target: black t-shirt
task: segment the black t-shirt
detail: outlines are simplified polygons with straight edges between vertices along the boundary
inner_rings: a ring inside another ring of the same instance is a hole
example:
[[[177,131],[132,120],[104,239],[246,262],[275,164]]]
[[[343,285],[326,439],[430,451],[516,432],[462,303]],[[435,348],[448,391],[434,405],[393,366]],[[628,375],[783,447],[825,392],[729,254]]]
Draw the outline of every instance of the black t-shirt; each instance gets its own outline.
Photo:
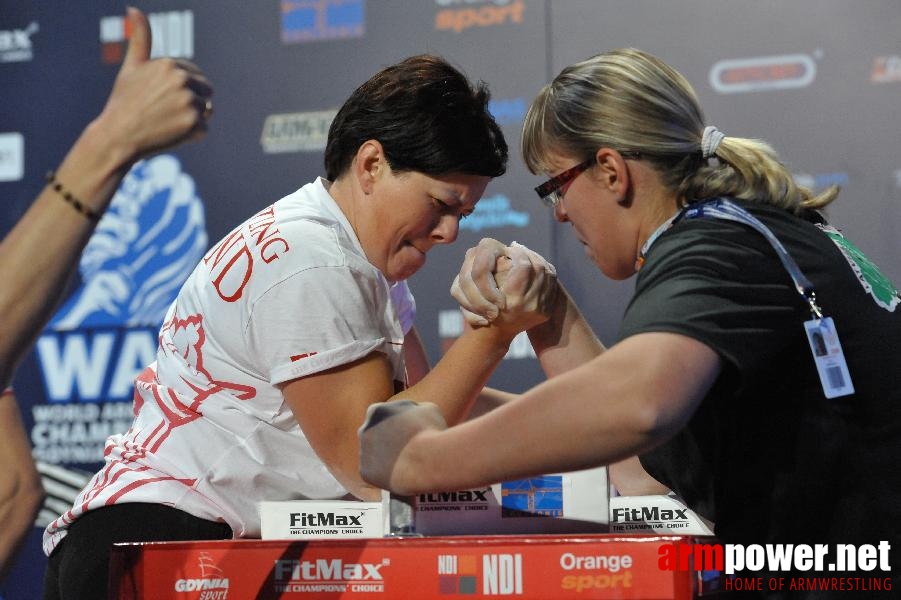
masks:
[[[717,538],[726,543],[872,543],[891,540],[895,559],[901,547],[901,308],[890,282],[876,280],[880,273],[850,246],[847,254],[856,259],[856,270],[833,240],[815,225],[775,207],[739,202],[770,228],[813,284],[824,314],[833,318],[856,393],[831,400],[825,398],[803,325],[812,315],[768,241],[748,225],[712,218],[698,218],[676,223],[653,243],[637,279],[635,295],[626,311],[619,339],[644,332],[674,332],[697,339],[717,352],[724,362],[722,373],[685,428],[671,440],[640,458],[648,472],[680,494],[695,511],[714,521]],[[901,562],[892,569],[901,573]]]

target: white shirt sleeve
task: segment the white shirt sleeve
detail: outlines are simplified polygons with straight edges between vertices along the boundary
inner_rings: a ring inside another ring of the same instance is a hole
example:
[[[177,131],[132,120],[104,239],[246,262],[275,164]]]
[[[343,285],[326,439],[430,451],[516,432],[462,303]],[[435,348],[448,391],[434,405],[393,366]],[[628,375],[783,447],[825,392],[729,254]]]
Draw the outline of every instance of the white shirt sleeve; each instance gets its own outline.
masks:
[[[252,357],[261,373],[267,373],[273,385],[349,363],[376,351],[390,352],[390,346],[402,344],[401,332],[386,319],[386,307],[389,301],[386,289],[380,282],[373,280],[346,266],[323,266],[302,270],[272,287],[255,302],[245,334]]]
[[[406,281],[402,280],[395,283],[391,288],[390,293],[390,297],[402,326],[404,336],[408,333],[414,324],[416,312],[416,307],[415,298],[409,288]]]

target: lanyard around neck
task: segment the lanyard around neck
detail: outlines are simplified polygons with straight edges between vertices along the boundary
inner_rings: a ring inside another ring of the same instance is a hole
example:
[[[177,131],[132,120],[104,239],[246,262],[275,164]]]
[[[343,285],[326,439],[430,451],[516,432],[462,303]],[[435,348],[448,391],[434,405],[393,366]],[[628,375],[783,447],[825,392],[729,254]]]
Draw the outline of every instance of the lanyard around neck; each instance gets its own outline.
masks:
[[[642,249],[642,257],[655,239],[671,226],[681,220],[706,217],[728,220],[744,224],[759,232],[771,245],[791,278],[797,292],[810,307],[812,319],[803,323],[825,397],[831,399],[855,394],[855,390],[833,320],[824,316],[816,301],[814,288],[780,241],[767,226],[735,202],[723,197],[711,200],[687,206],[655,232]]]
[[[718,198],[687,206],[656,230],[642,248],[642,257],[657,238],[669,227],[682,220],[707,217],[729,220],[747,225],[759,232],[772,246],[781,262],[791,278],[796,290],[802,298],[810,307],[812,313],[815,318],[822,318],[822,311],[816,303],[814,286],[804,274],[783,245],[768,227],[746,210],[731,200],[724,198]]]

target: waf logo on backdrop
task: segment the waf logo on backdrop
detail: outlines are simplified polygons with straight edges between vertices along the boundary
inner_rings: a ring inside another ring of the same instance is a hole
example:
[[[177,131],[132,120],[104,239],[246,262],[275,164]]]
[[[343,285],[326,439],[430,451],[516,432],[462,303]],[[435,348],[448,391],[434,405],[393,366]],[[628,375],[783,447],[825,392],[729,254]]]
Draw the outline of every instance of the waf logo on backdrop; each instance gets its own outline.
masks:
[[[130,423],[134,377],[156,358],[158,329],[180,287],[202,256],[207,244],[204,209],[192,178],[182,171],[179,161],[171,155],[162,155],[137,163],[124,179],[83,252],[79,265],[81,283],[59,310],[36,343],[35,352],[45,390],[47,404],[34,404],[32,437],[36,458],[51,463],[92,463],[101,461],[104,440],[112,433],[125,431]]]
[[[488,27],[511,23],[522,24],[525,7],[523,0],[435,0],[436,4],[443,8],[437,12],[435,19],[435,29],[441,31],[453,31],[455,34],[474,27]]]
[[[815,58],[807,54],[791,54],[760,57],[728,59],[715,62],[709,73],[709,81],[712,88],[719,93],[728,94],[808,87],[815,79],[817,68]]]
[[[194,16],[192,10],[147,13],[152,35],[151,57],[194,58]],[[124,16],[107,16],[100,19],[101,58],[103,63],[116,64],[123,60],[127,42],[131,35],[130,24]]]
[[[181,578],[175,581],[174,592],[195,592],[184,596],[186,598],[195,598],[199,600],[228,600],[229,580],[223,571],[218,567],[210,554],[206,552],[200,552],[198,556],[198,564],[199,576],[190,578]]]
[[[476,555],[440,554],[437,558],[437,571],[439,579],[439,595],[523,595],[523,585],[522,555],[517,553]],[[481,574],[478,570],[481,565]]]
[[[23,29],[0,30],[0,63],[17,62],[26,62],[33,60],[33,50],[31,37],[40,30],[38,22],[32,22]]]
[[[281,42],[288,44],[335,39],[346,39],[363,37],[365,33],[365,0],[282,0],[280,4],[281,16]]]

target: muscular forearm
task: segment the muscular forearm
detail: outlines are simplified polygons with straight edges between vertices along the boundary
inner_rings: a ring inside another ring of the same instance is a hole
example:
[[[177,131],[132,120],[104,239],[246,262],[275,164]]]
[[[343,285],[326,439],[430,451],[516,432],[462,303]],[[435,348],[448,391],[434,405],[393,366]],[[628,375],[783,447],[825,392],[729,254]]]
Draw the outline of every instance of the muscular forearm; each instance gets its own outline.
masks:
[[[556,306],[548,321],[529,330],[528,335],[544,372],[549,377],[559,375],[591,360],[602,353],[605,349],[563,286],[559,283],[560,289]]]
[[[576,385],[567,378],[555,378],[531,390],[517,401],[509,403],[481,417],[440,432],[428,432],[413,439],[401,455],[397,472],[404,474],[401,484],[410,486],[402,492],[410,494],[447,489],[467,489],[499,482],[602,465],[626,457],[627,453],[650,443],[650,434],[632,412],[607,405],[604,420],[588,412],[581,394],[598,387],[588,379],[583,380],[585,385]],[[472,449],[461,453],[461,448]]]
[[[666,440],[684,425],[720,371],[719,356],[698,342],[670,334],[649,334],[632,338],[591,361],[530,390],[515,402],[510,402],[484,416],[444,430],[426,430],[411,438],[392,468],[389,483],[397,493],[409,494],[446,489],[464,489],[507,480],[610,464],[645,451]],[[666,345],[666,351],[654,356],[649,349]]]
[[[591,360],[602,353],[605,349],[565,290],[561,288],[561,302],[547,323],[541,325],[529,332],[531,340],[547,377],[558,375]],[[622,495],[632,495],[662,494],[668,491],[664,486],[649,476],[640,465],[637,457],[632,457],[609,465],[609,474],[611,481]]]
[[[27,350],[54,310],[79,259],[80,254],[93,230],[95,223],[66,203],[58,193],[46,186],[30,208],[0,244],[0,269],[6,280],[0,291],[0,385],[7,384],[18,361]],[[126,158],[128,149],[114,143],[101,124],[96,122],[85,130],[57,170],[57,179],[90,210],[99,215],[105,210],[128,165]]]
[[[492,388],[486,387],[481,391],[466,418],[471,420],[498,408],[503,405],[518,398],[518,394],[515,394]]]
[[[498,332],[493,326],[474,329],[466,329],[461,337],[457,339],[444,356],[428,374],[421,381],[394,397],[423,402],[430,402],[437,405],[448,423],[452,425],[464,419],[492,373],[506,353],[512,338],[511,334]]]

